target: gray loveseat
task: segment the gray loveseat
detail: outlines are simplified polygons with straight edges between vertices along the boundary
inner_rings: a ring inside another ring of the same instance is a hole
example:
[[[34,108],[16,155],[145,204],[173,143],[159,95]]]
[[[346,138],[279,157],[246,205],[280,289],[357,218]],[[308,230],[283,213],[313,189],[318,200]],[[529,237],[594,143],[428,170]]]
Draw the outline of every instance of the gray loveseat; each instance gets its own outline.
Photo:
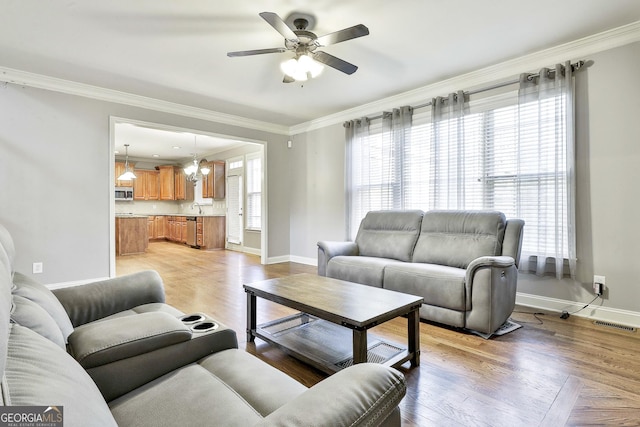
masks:
[[[235,332],[202,313],[187,316],[165,303],[162,282],[157,274],[149,271],[101,282],[59,290],[54,293],[26,276],[14,271],[14,245],[6,229],[0,224],[0,357],[1,405],[6,406],[38,406],[49,411],[62,410],[64,427],[129,426],[313,426],[400,426],[400,418],[398,405],[405,393],[404,376],[397,370],[374,364],[356,365],[339,372],[309,389],[281,372],[238,348]]]
[[[493,211],[449,211],[391,210],[369,212],[362,221],[354,242],[318,241],[318,274],[330,277],[422,296],[425,300],[420,310],[420,318],[452,326],[465,328],[485,333],[493,333],[506,321],[514,309],[517,283],[517,267],[520,255],[524,222],[517,219],[506,220],[504,213]]]

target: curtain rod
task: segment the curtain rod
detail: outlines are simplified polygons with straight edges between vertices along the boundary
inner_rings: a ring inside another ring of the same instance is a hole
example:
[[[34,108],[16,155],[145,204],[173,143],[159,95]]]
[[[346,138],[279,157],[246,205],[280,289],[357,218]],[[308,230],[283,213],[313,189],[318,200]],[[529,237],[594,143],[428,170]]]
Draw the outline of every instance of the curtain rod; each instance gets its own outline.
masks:
[[[463,91],[464,95],[473,95],[479,93],[496,89],[518,83],[521,79],[517,78],[512,80],[499,83],[471,91]],[[580,60],[576,62],[571,64],[573,71],[580,70],[584,66],[585,62],[584,60]],[[428,102],[414,106],[413,107],[414,109],[423,108],[432,105],[432,101],[428,101]],[[528,78],[534,78],[539,77],[540,73],[530,73]],[[383,117],[383,115],[382,114],[369,118],[369,120],[375,120]],[[550,72],[555,72],[555,69],[550,69]]]

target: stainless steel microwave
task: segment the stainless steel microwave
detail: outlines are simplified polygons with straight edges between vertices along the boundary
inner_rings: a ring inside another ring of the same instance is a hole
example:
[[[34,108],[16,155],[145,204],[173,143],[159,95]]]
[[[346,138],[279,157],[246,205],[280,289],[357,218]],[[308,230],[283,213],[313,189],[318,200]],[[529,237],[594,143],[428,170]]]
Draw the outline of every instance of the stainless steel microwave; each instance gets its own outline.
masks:
[[[118,201],[129,201],[133,200],[133,188],[131,187],[116,187],[115,190],[115,200]]]

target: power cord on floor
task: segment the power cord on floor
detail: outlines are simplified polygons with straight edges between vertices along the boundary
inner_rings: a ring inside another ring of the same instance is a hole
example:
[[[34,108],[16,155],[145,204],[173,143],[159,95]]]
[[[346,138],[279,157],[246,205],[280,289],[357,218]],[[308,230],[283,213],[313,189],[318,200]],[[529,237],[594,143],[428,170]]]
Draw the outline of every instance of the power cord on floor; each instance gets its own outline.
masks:
[[[519,311],[515,311],[512,313],[526,314],[533,315],[533,316],[538,322],[537,324],[541,325],[544,324],[542,320],[537,316],[541,316],[546,314],[542,312],[529,312]],[[517,322],[524,323],[533,323],[531,322],[525,322],[519,321]]]
[[[592,300],[581,308],[573,312],[569,313],[569,312],[565,310],[561,312],[560,318],[562,319],[566,319],[570,317],[570,315],[575,314],[585,309],[599,298],[602,296],[598,293]]]

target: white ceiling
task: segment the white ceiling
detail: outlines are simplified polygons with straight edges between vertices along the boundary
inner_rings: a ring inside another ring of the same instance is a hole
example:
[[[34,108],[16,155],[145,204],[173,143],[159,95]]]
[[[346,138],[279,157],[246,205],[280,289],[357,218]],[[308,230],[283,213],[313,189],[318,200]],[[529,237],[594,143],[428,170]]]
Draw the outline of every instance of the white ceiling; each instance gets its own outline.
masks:
[[[0,66],[69,80],[281,125],[292,126],[404,92],[636,21],[640,18],[640,1],[636,0],[323,0],[206,1],[143,0],[0,0]],[[367,25],[370,35],[323,48],[326,52],[357,65],[359,69],[351,77],[328,67],[320,77],[303,84],[283,84],[279,63],[293,55],[288,53],[232,58],[225,56],[228,51],[281,47],[284,39],[257,14],[264,11],[275,12],[284,19],[292,10],[314,13],[318,21],[313,31],[319,36],[358,24]]]
[[[152,124],[118,122],[114,124],[116,158],[124,158],[126,153],[124,144],[129,144],[128,151],[129,158],[134,160],[139,159],[149,160],[158,164],[167,163],[186,162],[193,158],[194,152],[199,159],[227,150],[247,144],[247,142],[228,139],[201,133],[195,134],[187,130],[178,130]]]

